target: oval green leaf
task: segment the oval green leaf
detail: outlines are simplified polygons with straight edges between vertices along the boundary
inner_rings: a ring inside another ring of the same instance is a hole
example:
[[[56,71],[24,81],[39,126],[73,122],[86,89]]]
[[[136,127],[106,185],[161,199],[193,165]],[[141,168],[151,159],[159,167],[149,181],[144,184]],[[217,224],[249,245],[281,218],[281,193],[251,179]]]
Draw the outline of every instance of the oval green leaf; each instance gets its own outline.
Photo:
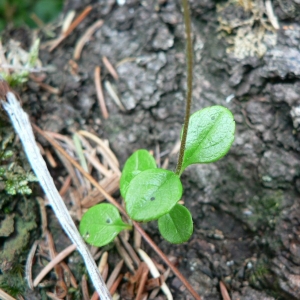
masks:
[[[140,149],[133,153],[127,160],[124,166],[120,180],[120,191],[123,198],[125,198],[125,197],[129,184],[133,178],[141,172],[146,170],[151,169],[157,168],[155,160],[151,154],[146,150],[142,149]]]
[[[168,241],[173,244],[177,244],[185,242],[189,239],[193,232],[193,224],[192,217],[188,209],[182,205],[176,204],[172,210],[158,219],[158,224],[159,230],[162,236]]]
[[[158,169],[150,169],[142,172],[132,179],[130,183],[125,197],[126,209],[131,219],[138,221],[148,221],[157,219],[161,216],[169,212],[180,199],[182,194],[182,185],[178,176],[172,172],[167,170],[156,168]]]
[[[184,156],[182,169],[181,172],[189,165],[199,163],[208,163],[213,162],[223,157],[229,150],[234,139],[235,125],[234,119],[232,113],[227,108],[220,106],[210,106],[191,115],[186,143],[186,148]]]
[[[125,229],[131,229],[131,225],[124,223],[121,218],[119,212],[116,207],[110,204],[102,203],[91,208],[84,214],[81,220],[79,228],[80,233],[86,242],[94,246],[100,247],[105,245],[111,242],[119,233],[121,231]]]

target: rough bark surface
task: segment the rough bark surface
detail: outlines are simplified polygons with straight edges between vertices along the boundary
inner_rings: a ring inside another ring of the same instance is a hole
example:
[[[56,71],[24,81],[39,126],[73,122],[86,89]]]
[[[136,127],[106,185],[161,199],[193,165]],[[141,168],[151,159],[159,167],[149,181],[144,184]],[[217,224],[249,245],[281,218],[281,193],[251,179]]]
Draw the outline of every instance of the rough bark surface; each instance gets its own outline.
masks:
[[[298,0],[274,1],[273,6],[281,27],[277,32],[267,29],[257,32],[257,23],[263,23],[255,9],[264,1],[248,1],[254,5],[248,10],[237,4],[223,2],[219,7],[214,0],[191,0],[195,60],[194,69],[193,111],[215,104],[227,106],[233,113],[237,124],[235,141],[228,155],[217,163],[189,167],[182,177],[185,188],[183,199],[193,215],[195,229],[191,240],[183,245],[175,246],[161,240],[155,222],[144,226],[165,253],[181,258],[179,268],[204,299],[221,299],[218,282],[223,279],[233,299],[300,299],[300,140],[300,5]],[[43,129],[67,133],[83,128],[95,132],[101,137],[108,139],[112,148],[123,165],[127,157],[136,149],[143,148],[155,151],[159,147],[161,154],[168,154],[179,139],[184,114],[185,80],[185,48],[183,22],[179,1],[147,1],[127,0],[125,6],[119,6],[114,0],[92,3],[93,10],[77,29],[52,53],[42,49],[40,55],[43,65],[52,64],[57,70],[47,76],[46,83],[59,89],[60,95],[51,95],[29,81],[29,88],[22,96],[25,108]],[[102,119],[96,98],[93,79],[94,69],[99,64],[105,72],[101,59],[105,55],[117,68],[120,79],[116,82],[107,73],[102,78],[114,85],[125,109],[121,111],[105,90],[105,96],[110,116],[107,120]],[[93,38],[84,48],[78,64],[78,74],[73,74],[70,63],[77,40],[93,22],[102,17],[105,24],[94,34]],[[178,279],[174,277],[169,282],[176,299],[183,299],[185,294]],[[90,1],[70,0],[65,7],[65,12],[75,8],[79,13]],[[246,41],[235,40],[240,28],[252,47],[241,50]],[[254,15],[256,19],[252,26],[234,26],[232,19],[247,23]],[[251,40],[251,32],[263,35],[260,40]],[[175,169],[176,157],[171,157],[170,169]],[[272,27],[267,19],[267,26]]]

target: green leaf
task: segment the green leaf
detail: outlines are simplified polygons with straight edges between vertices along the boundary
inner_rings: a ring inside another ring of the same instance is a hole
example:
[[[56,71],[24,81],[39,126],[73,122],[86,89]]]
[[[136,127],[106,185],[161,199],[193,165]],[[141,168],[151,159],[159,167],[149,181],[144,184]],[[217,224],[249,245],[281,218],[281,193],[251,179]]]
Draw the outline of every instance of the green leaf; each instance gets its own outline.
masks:
[[[187,134],[186,146],[181,173],[188,165],[199,163],[209,163],[217,160],[223,157],[229,150],[234,139],[235,123],[232,113],[226,108],[221,106],[210,106],[191,115],[189,123],[188,136]]]
[[[126,193],[125,200],[127,213],[133,220],[142,221],[148,221],[157,219],[161,216],[169,212],[180,199],[182,194],[182,185],[178,176],[172,172],[167,170],[156,168],[158,169],[150,169],[142,172],[135,176],[130,183]]]
[[[183,243],[189,239],[193,232],[193,224],[192,217],[188,209],[182,205],[176,204],[172,210],[158,219],[158,224],[159,230],[161,234],[165,239],[171,243],[176,244]]]
[[[79,229],[82,236],[86,242],[94,246],[100,247],[105,245],[111,242],[119,233],[121,231],[125,229],[131,229],[130,225],[123,222],[121,218],[118,210],[112,204],[103,203],[95,206],[89,209],[83,216],[81,220]]]
[[[127,160],[123,169],[122,175],[120,181],[120,189],[122,197],[125,198],[125,197],[130,181],[141,172],[146,170],[151,169],[157,168],[155,160],[151,154],[146,150],[142,149],[140,149],[133,153]]]

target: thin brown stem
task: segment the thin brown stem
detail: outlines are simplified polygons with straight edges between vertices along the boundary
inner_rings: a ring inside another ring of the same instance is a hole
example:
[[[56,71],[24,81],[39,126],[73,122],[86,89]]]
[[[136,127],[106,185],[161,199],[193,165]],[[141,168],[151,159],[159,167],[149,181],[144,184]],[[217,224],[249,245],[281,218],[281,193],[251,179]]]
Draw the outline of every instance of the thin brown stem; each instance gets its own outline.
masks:
[[[187,86],[186,105],[185,116],[183,130],[179,155],[176,170],[176,175],[180,175],[182,171],[182,167],[185,149],[188,130],[190,115],[192,100],[192,94],[193,72],[193,50],[191,32],[191,24],[189,7],[188,0],[182,0],[183,13],[184,17],[185,28],[186,36],[186,50],[187,72]]]
[[[178,278],[185,286],[196,300],[201,300],[201,298],[186,279],[180,272],[170,261],[167,257],[162,251],[150,237],[141,227],[140,224],[133,220],[133,224],[137,231],[142,235],[145,240],[152,248],[163,260]]]

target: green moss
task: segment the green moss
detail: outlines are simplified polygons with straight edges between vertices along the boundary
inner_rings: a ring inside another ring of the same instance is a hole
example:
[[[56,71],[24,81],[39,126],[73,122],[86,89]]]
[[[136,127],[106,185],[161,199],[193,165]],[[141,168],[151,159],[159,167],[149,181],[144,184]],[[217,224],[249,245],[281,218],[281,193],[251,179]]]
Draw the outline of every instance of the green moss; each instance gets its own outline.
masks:
[[[27,287],[27,283],[24,279],[24,268],[22,263],[18,261],[18,263],[14,265],[14,266],[10,271],[5,273],[2,275],[0,275],[0,288],[13,297],[17,297],[22,295],[25,291]]]
[[[13,297],[17,297],[22,295],[25,291],[26,287],[26,283],[23,278],[17,275],[10,272],[4,275],[0,276],[0,288]]]
[[[258,284],[262,281],[264,281],[264,277],[269,274],[269,269],[265,266],[259,266],[254,270],[249,279],[249,281],[251,285],[256,287],[261,288],[260,284]]]
[[[15,213],[14,224],[14,229],[12,233],[5,239],[0,252],[0,268],[4,272],[13,268],[15,263],[18,263],[19,257],[26,248],[27,248],[30,241],[30,236],[33,229],[37,228],[36,217],[36,204],[34,201],[23,198],[23,200],[19,198],[17,205],[14,209],[18,211],[23,213]]]
[[[37,211],[36,202],[33,197],[28,199],[24,196],[32,193],[33,182],[37,181],[31,170],[24,153],[19,142],[14,143],[15,137],[14,131],[10,124],[6,115],[0,109],[0,235],[1,239],[0,250],[0,271],[5,274],[13,269],[21,262],[20,258],[24,251],[28,249],[32,237],[32,233],[37,227],[36,218],[37,220]]]
[[[270,269],[271,262],[265,257],[258,260],[256,264],[249,270],[247,276],[246,276],[251,286],[255,288],[256,289],[262,290],[268,294],[276,299],[282,299],[279,284],[276,275],[274,275]]]
[[[32,193],[32,191],[29,187],[27,183],[37,181],[36,177],[34,176],[32,172],[25,172],[23,171],[25,170],[18,166],[16,166],[16,168],[14,163],[12,163],[12,167],[11,169],[11,164],[9,167],[3,175],[1,179],[5,182],[5,189],[7,193],[11,195],[15,195],[18,193],[22,195],[28,195]]]
[[[273,191],[271,190],[266,194],[261,197],[255,195],[248,203],[248,209],[252,212],[248,217],[248,223],[254,232],[258,229],[263,229],[264,231],[267,229],[274,229],[279,217],[282,210],[283,194],[281,190],[277,190]]]
[[[11,235],[13,233],[14,229],[14,214],[10,214],[12,215],[6,215],[4,220],[1,222],[0,223],[0,237],[7,237]]]
[[[0,128],[0,193],[4,191],[10,195],[17,195],[15,194],[27,195],[31,194],[32,191],[28,183],[38,181],[34,175],[31,171],[26,159],[25,160],[24,154],[20,153],[19,145],[14,145],[13,142],[15,135],[12,127],[8,124],[3,124]],[[0,207],[2,206],[0,199]]]

